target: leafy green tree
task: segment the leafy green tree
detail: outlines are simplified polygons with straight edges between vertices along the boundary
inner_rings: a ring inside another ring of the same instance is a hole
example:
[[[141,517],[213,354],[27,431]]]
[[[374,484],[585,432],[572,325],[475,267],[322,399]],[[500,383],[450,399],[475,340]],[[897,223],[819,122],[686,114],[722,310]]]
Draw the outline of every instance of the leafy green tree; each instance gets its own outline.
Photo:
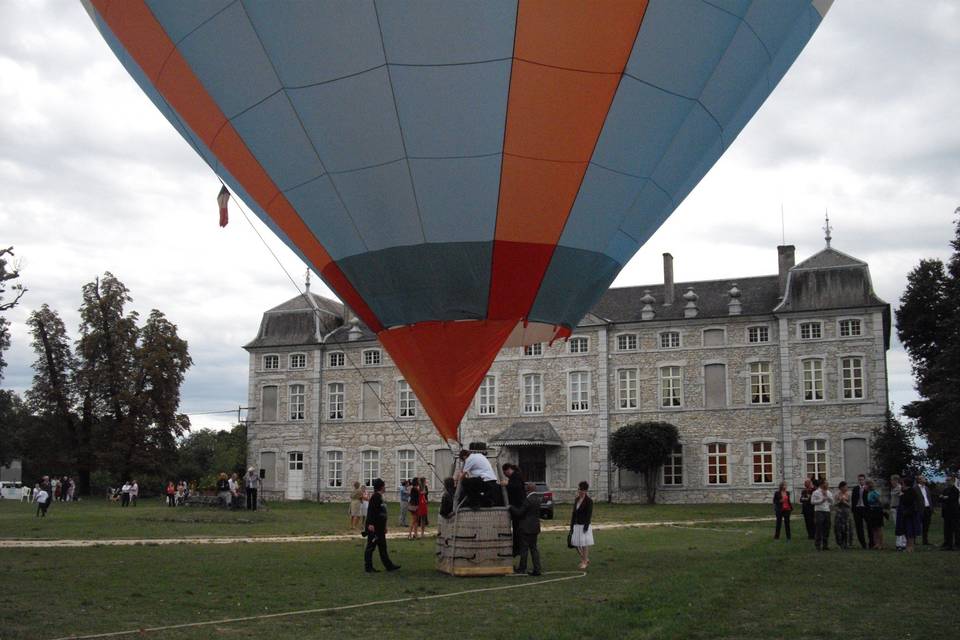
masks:
[[[656,498],[657,478],[660,470],[679,441],[677,428],[671,424],[663,422],[639,422],[621,427],[610,436],[610,459],[617,467],[627,469],[643,476],[648,504],[655,504]]]
[[[953,253],[947,264],[935,259],[923,260],[908,275],[908,284],[896,313],[897,333],[909,355],[920,399],[904,406],[903,414],[915,421],[918,431],[928,442],[927,456],[945,468],[955,469],[960,466],[960,303],[960,218],[956,223],[955,237],[951,242]]]
[[[178,450],[178,462],[176,467],[177,479],[197,480],[200,488],[214,487],[216,474],[222,472],[243,474],[245,470],[247,447],[246,425],[237,423],[232,429],[217,431],[209,429],[202,429],[190,434],[181,441]]]
[[[892,412],[888,410],[885,422],[874,429],[872,441],[873,457],[874,464],[872,472],[875,477],[882,479],[887,479],[894,474],[902,475],[909,469],[915,468],[919,462],[919,452],[913,443],[917,432],[911,425],[902,423]]]
[[[14,282],[20,277],[19,265],[8,261],[14,257],[13,247],[0,250],[0,314],[1,314],[16,306],[26,292],[21,283]],[[0,315],[0,382],[2,380],[6,362],[3,354],[10,345],[9,320]],[[4,300],[8,289],[14,296],[12,300]]]

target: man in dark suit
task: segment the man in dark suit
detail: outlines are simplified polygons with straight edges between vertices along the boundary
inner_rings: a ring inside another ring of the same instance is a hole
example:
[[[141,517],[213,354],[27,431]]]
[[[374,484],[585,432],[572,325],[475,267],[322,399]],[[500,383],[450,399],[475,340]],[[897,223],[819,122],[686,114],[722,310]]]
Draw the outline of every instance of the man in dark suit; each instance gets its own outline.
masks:
[[[527,494],[521,507],[509,506],[510,513],[518,519],[519,537],[519,551],[520,559],[519,566],[515,569],[515,573],[526,573],[528,551],[532,558],[533,569],[528,575],[535,576],[541,575],[541,568],[539,552],[537,545],[540,531],[540,521],[539,517],[541,502],[541,496],[535,492],[535,484],[527,483],[525,487]]]
[[[934,504],[934,497],[926,478],[922,475],[917,476],[917,488],[923,501],[917,506],[922,508],[922,545],[930,545],[929,538],[929,531],[932,519]]]
[[[504,481],[506,488],[508,504],[517,508],[521,508],[526,498],[525,484],[521,473],[518,467],[510,463],[503,463],[502,470],[508,480]],[[519,518],[511,514],[513,534],[513,556],[519,555]]]
[[[364,554],[365,572],[370,573],[377,572],[372,562],[374,548],[378,549],[381,561],[387,571],[395,571],[401,567],[393,563],[388,555],[386,538],[388,517],[386,505],[383,500],[383,495],[385,491],[385,483],[381,478],[375,478],[372,484],[374,493],[369,502],[367,515],[365,523],[365,531],[367,538],[367,543]]]
[[[960,523],[960,490],[956,485],[956,476],[948,475],[944,486],[939,496],[944,524],[944,542],[941,548],[945,550],[954,550],[960,542],[960,531],[958,527]]]
[[[859,474],[857,479],[859,483],[853,489],[851,497],[852,507],[856,532],[858,541],[863,549],[873,548],[874,544],[872,530],[867,526],[867,534],[869,543],[869,547],[864,536],[864,526],[868,509],[866,503],[867,491],[865,487],[866,479],[864,474]]]

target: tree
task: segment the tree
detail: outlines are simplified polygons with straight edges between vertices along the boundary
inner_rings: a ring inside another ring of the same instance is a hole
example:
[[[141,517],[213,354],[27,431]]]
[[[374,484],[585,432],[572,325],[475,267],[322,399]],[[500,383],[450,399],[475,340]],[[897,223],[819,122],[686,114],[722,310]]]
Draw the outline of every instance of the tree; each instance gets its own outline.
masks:
[[[678,443],[678,430],[674,425],[662,422],[639,422],[622,427],[612,434],[610,440],[610,456],[614,465],[643,475],[648,503],[654,505],[656,496],[657,478],[660,470]]]
[[[908,470],[918,466],[918,452],[913,443],[916,433],[912,426],[902,423],[892,412],[888,410],[885,422],[874,429],[872,443],[874,464],[872,473],[876,478],[886,479],[895,474],[902,475]]]
[[[23,288],[22,284],[13,282],[20,277],[19,265],[15,263],[9,264],[7,259],[14,258],[13,247],[0,250],[0,313],[4,313],[18,304],[20,300],[27,290]],[[6,362],[3,355],[5,350],[10,346],[9,322],[0,314],[0,381],[2,381]],[[8,287],[15,297],[11,300],[4,300]]]
[[[181,441],[178,450],[178,461],[176,469],[176,478],[190,481],[196,480],[201,488],[215,486],[216,475],[220,472],[243,474],[245,470],[247,449],[247,434],[246,424],[236,424],[231,430],[216,431],[209,429],[203,429],[192,433]]]
[[[923,260],[908,275],[908,284],[896,313],[897,333],[910,358],[918,392],[920,399],[904,406],[904,415],[914,420],[918,431],[928,442],[927,457],[938,462],[942,468],[954,469],[960,466],[960,346],[960,309],[957,302],[960,298],[960,218],[956,223],[955,238],[950,242],[954,252],[947,264],[935,259]]]

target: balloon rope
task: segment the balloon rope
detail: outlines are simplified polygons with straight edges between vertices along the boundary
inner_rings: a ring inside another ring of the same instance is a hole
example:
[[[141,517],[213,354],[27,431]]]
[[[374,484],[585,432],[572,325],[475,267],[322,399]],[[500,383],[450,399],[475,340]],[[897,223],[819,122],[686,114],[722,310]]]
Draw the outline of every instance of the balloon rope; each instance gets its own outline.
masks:
[[[371,386],[370,387],[382,409],[410,444],[438,482],[438,486],[443,486],[443,479],[438,473],[433,462],[428,460],[420,448],[383,399],[382,395]],[[300,295],[306,298],[307,294],[303,291],[251,220],[247,212],[239,200],[231,194],[231,198],[237,205],[248,224],[274,259],[280,268]],[[323,338],[321,344],[326,345],[326,338],[332,338],[334,344],[342,348],[345,359],[349,362],[351,367],[360,375],[362,386],[374,381],[367,381],[364,372],[351,356],[346,344],[337,339],[336,335],[329,334]],[[315,316],[320,317],[320,311],[311,300],[307,300]],[[217,176],[222,185],[226,187],[222,179]],[[338,328],[333,333],[337,332]]]

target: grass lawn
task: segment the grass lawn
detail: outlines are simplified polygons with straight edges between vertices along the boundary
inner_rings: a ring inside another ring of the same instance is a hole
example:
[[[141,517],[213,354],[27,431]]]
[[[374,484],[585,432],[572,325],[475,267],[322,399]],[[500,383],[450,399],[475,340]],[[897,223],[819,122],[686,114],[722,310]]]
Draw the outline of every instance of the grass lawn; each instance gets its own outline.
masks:
[[[960,564],[960,555],[928,548],[913,554],[859,551],[817,553],[802,535],[789,542],[771,540],[772,523],[718,524],[597,531],[590,570],[584,578],[524,588],[353,609],[168,631],[144,636],[163,639],[252,638],[457,638],[869,638],[940,637],[944,629],[957,628],[960,615],[952,606],[917,615],[916,602],[927,608],[948,598]],[[534,578],[450,578],[433,571],[433,541],[390,541],[392,554],[402,571],[369,575],[362,574],[362,539],[348,542],[25,549],[0,549],[0,573],[5,579],[0,598],[0,638],[50,638],[423,596],[533,582]],[[633,520],[742,515],[753,507],[604,507],[604,518],[628,513]],[[326,512],[315,505],[285,505],[263,516],[260,533],[290,532],[322,520]],[[124,519],[146,516],[89,506],[73,529],[106,538],[134,530]],[[545,571],[575,570],[576,554],[566,548],[563,533],[551,533],[540,536]],[[163,536],[165,527],[189,536],[189,523],[150,521],[149,531]],[[57,516],[66,527],[66,506],[45,523],[52,537],[60,537]],[[14,519],[3,504],[3,535],[10,537]],[[92,528],[94,517],[118,526]],[[327,516],[332,522],[344,512],[339,508]],[[194,523],[205,530],[218,524]]]
[[[116,504],[97,499],[73,503],[52,503],[46,519],[35,518],[35,506],[13,501],[0,501],[0,539],[19,538],[45,539],[159,538],[211,536],[317,535],[343,533],[350,530],[346,504],[288,503],[270,503],[267,510],[254,512],[240,511],[236,512],[204,507],[165,507],[159,499],[143,500],[135,507],[121,508]],[[597,503],[594,519],[598,522],[627,522],[767,515],[770,510],[766,505],[614,505]],[[555,523],[569,523],[570,504],[556,505]],[[388,505],[394,517],[393,527],[397,513],[396,502]],[[435,516],[437,505],[431,506],[431,522]]]

